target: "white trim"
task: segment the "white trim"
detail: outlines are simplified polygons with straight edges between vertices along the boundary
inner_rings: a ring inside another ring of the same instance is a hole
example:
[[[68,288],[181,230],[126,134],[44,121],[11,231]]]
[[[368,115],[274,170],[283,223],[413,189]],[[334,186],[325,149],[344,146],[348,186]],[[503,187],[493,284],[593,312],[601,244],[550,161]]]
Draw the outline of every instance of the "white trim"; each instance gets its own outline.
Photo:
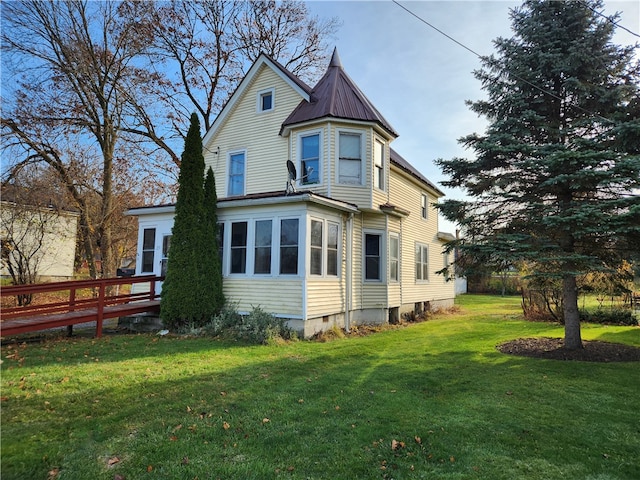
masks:
[[[296,167],[298,171],[298,175],[299,179],[295,180],[301,185],[308,187],[315,187],[323,185],[323,177],[324,171],[323,167],[324,163],[324,131],[323,127],[318,129],[310,130],[299,132],[296,135],[297,150]],[[302,168],[302,139],[305,137],[309,137],[317,135],[319,144],[318,149],[318,183],[306,184],[301,180],[305,173]]]
[[[367,183],[366,172],[366,166],[367,160],[365,152],[366,143],[364,130],[337,127],[336,129],[335,146],[335,162],[336,166],[335,177],[335,183],[338,185],[356,187],[366,187]],[[360,135],[360,160],[361,164],[360,179],[360,183],[346,183],[340,182],[340,134],[355,135]]]
[[[241,149],[232,150],[227,152],[226,166],[225,187],[226,197],[238,196],[242,196],[246,194],[247,174],[247,165],[248,161],[247,148]],[[240,154],[243,154],[244,159],[243,182],[242,192],[239,194],[230,194],[229,187],[230,189],[231,165],[231,156]]]
[[[275,108],[275,87],[271,87],[269,88],[263,89],[257,92],[256,105],[256,111],[258,114],[274,112]],[[267,94],[271,94],[271,108],[267,109],[262,109],[262,98]]]
[[[364,228],[362,232],[362,276],[363,284],[386,284],[386,264],[387,260],[386,247],[386,232],[382,230]],[[366,235],[377,235],[380,241],[379,248],[379,278],[375,279],[366,279]]]
[[[401,276],[401,264],[402,264],[400,252],[400,233],[393,231],[389,231],[388,234],[389,239],[388,242],[389,253],[388,254],[389,268],[388,272],[389,276],[387,282],[395,284],[400,282]],[[394,238],[397,242],[397,259],[396,257],[397,265],[397,278],[395,279],[391,278],[391,263],[392,259],[391,252],[391,239]]]
[[[416,283],[429,283],[429,268],[430,264],[429,260],[429,244],[415,241],[414,254],[414,278]],[[421,276],[422,274],[422,265],[426,263],[427,269],[427,278],[418,278],[417,273],[417,264],[416,251],[418,247],[421,247],[421,256],[423,255],[423,252],[426,252],[426,262],[424,261],[421,262]]]
[[[210,129],[205,135],[203,139],[203,145],[207,146],[218,130],[233,110],[235,106],[252,83],[254,78],[260,70],[263,65],[269,67],[301,97],[305,100],[310,101],[310,94],[301,87],[288,76],[276,65],[269,59],[265,55],[261,54],[251,67],[219,114],[214,121]]]

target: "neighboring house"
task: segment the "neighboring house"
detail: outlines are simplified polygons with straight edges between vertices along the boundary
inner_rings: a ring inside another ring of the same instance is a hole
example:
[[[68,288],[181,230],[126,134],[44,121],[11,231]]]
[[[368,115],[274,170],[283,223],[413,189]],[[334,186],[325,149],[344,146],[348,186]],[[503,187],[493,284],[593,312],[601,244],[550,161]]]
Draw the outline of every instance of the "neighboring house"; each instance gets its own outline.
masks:
[[[240,312],[249,312],[254,305],[288,320],[290,325],[307,337],[335,325],[348,328],[353,324],[397,322],[403,313],[453,304],[455,284],[436,274],[448,260],[442,252],[443,241],[438,235],[438,217],[433,205],[443,193],[389,146],[398,134],[347,75],[335,50],[327,71],[314,88],[309,87],[266,54],[257,59],[203,139],[206,168],[212,166],[216,179],[224,293]],[[139,216],[139,238],[136,274],[161,274],[165,266],[174,213],[174,205],[133,208],[128,214]],[[290,160],[299,177],[291,182],[286,160]]]
[[[0,238],[2,250],[1,274],[2,278],[11,278],[10,263],[16,273],[19,269],[22,273],[20,276],[29,283],[41,281],[60,281],[73,278],[77,228],[79,213],[48,207],[24,205],[2,200],[0,204]]]

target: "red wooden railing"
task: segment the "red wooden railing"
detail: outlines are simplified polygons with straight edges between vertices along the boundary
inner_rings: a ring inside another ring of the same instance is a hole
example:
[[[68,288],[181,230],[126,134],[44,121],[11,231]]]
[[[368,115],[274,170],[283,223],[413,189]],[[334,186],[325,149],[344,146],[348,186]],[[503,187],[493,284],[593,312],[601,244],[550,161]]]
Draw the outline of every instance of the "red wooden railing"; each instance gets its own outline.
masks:
[[[3,306],[8,303],[8,298],[22,296],[33,296],[36,300],[28,305],[3,308],[0,312],[0,335],[4,336],[47,329],[55,327],[66,326],[70,327],[75,324],[96,321],[96,336],[101,337],[103,319],[112,318],[146,312],[159,312],[159,296],[156,292],[156,282],[163,281],[163,277],[145,276],[71,281],[26,285],[7,286],[0,288],[0,294]],[[44,302],[37,301],[37,294],[68,291],[67,299]],[[138,283],[149,283],[149,288],[139,292],[119,293],[122,287]],[[90,290],[92,294],[87,298],[78,294],[78,290]]]

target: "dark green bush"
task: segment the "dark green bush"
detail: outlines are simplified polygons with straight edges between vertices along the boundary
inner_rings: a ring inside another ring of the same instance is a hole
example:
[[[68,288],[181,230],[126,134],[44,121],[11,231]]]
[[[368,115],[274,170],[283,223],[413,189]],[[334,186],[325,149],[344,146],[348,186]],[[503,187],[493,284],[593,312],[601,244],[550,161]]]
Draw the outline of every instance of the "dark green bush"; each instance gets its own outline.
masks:
[[[617,308],[607,309],[598,308],[598,309],[589,311],[581,310],[580,313],[580,319],[582,322],[613,325],[634,326],[639,324],[637,319],[633,315],[631,310]]]

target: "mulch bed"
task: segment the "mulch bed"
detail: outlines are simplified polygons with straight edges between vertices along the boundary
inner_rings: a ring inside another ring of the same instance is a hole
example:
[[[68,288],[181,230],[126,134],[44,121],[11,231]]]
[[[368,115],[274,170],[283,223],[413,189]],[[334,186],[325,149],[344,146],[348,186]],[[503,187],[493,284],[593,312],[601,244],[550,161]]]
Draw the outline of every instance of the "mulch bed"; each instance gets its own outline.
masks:
[[[594,362],[633,362],[640,361],[640,347],[636,347],[622,344],[598,341],[582,341],[584,349],[570,350],[564,348],[563,339],[559,338],[539,337],[541,338],[522,338],[502,343],[496,347],[500,352],[512,355],[555,360],[568,360]]]

